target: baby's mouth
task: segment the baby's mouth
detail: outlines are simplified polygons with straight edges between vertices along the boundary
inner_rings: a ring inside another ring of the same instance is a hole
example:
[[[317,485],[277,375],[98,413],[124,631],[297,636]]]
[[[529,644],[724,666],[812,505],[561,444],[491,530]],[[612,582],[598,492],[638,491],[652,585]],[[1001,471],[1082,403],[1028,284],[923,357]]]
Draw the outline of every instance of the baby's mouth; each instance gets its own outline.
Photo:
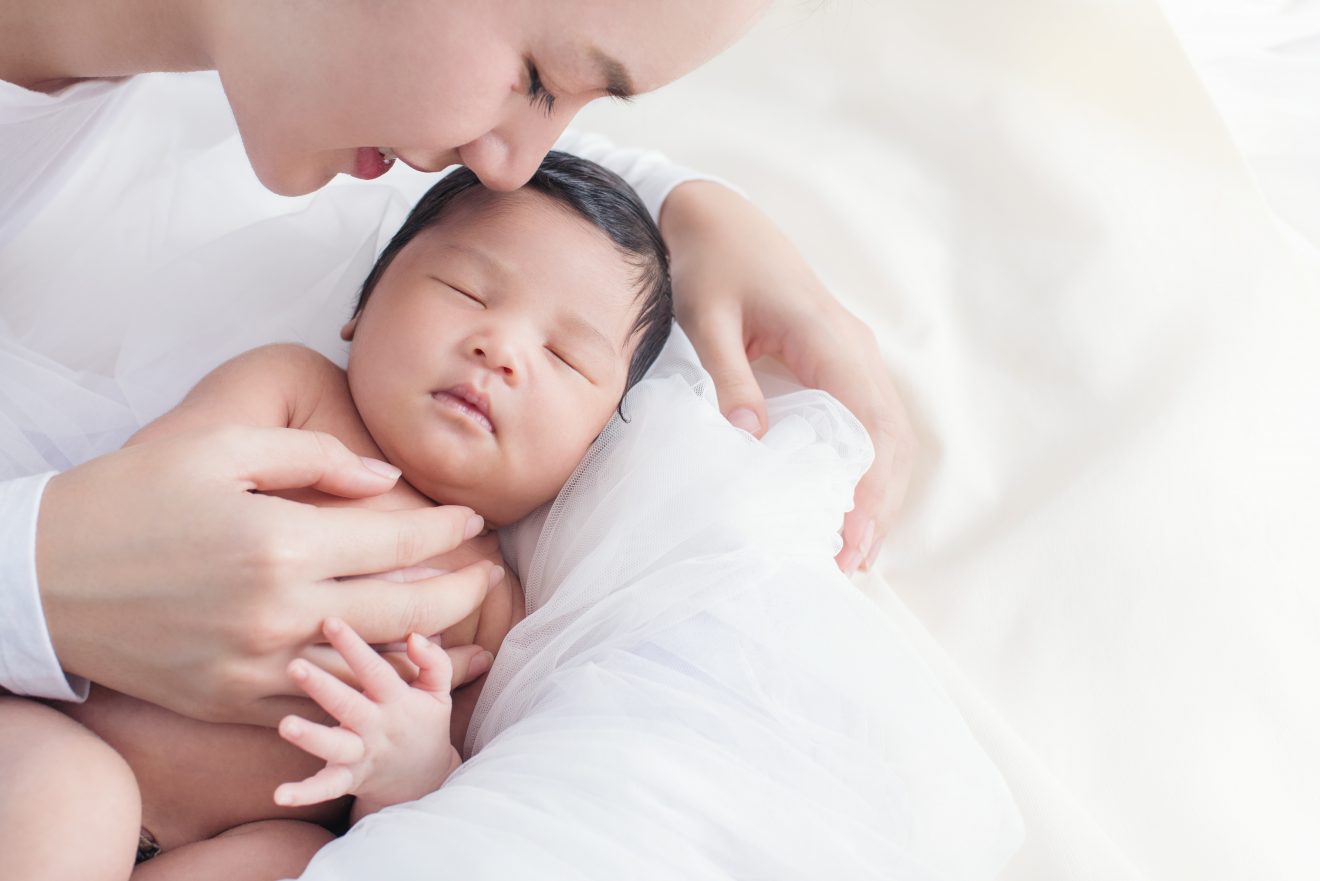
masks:
[[[459,413],[494,435],[495,430],[489,411],[489,402],[484,394],[468,386],[460,386],[432,393],[432,398],[442,406]]]

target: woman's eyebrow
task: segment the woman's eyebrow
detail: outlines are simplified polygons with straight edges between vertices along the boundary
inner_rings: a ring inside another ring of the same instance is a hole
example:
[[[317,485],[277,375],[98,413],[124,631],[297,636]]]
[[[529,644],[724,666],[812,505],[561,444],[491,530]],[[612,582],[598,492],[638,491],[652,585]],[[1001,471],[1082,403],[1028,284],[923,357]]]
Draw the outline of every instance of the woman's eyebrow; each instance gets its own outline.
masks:
[[[636,93],[634,84],[630,74],[624,65],[597,47],[593,46],[588,49],[588,55],[597,68],[598,72],[606,84],[605,91],[613,97],[625,100],[631,99]]]

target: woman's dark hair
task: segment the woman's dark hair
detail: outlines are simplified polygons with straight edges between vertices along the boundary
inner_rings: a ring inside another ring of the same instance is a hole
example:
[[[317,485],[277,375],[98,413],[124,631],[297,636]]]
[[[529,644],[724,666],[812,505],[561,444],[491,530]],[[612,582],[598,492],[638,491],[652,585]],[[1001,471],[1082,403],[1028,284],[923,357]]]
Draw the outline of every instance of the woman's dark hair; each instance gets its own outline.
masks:
[[[642,307],[629,335],[641,335],[629,367],[624,394],[639,381],[658,356],[669,335],[673,320],[672,292],[667,251],[661,233],[636,193],[621,177],[595,163],[563,152],[551,151],[525,186],[569,207],[607,235],[637,272],[635,296],[642,298]],[[485,190],[476,175],[464,166],[440,179],[419,201],[381,254],[363,283],[353,315],[359,315],[372,291],[396,255],[419,233],[439,222],[445,211],[468,193]]]

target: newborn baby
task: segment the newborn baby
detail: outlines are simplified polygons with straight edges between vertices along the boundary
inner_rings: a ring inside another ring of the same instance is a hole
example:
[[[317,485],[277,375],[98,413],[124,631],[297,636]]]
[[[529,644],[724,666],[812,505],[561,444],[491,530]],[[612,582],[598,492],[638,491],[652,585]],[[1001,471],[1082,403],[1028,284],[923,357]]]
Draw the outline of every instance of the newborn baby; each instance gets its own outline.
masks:
[[[397,509],[442,503],[467,505],[493,525],[512,523],[556,496],[613,413],[661,350],[673,320],[667,258],[659,232],[628,185],[605,169],[565,154],[551,153],[528,185],[512,194],[487,191],[466,168],[444,178],[423,197],[373,267],[342,337],[352,342],[347,371],[300,345],[271,345],[243,354],[209,373],[180,404],[129,442],[226,422],[299,428],[332,434],[357,454],[396,465],[403,477],[388,495],[348,501],[308,490],[281,495],[313,504]],[[316,849],[361,815],[435,790],[455,768],[480,683],[451,694],[450,658],[434,642],[414,633],[392,666],[339,621],[326,621],[326,637],[339,655],[322,666],[357,679],[361,692],[306,659],[293,662],[289,674],[332,717],[316,721],[287,716],[278,730],[200,722],[96,687],[85,704],[56,706],[64,715],[24,698],[0,697],[0,727],[23,733],[19,743],[67,739],[85,798],[95,800],[96,829],[33,792],[0,791],[3,816],[16,815],[14,800],[33,823],[0,828],[0,853],[25,846],[35,834],[78,845],[107,878],[127,878],[138,845],[134,879],[224,877],[229,880],[297,876]],[[492,653],[523,613],[522,589],[511,576],[498,583],[475,614],[438,637],[445,646],[475,643]],[[427,565],[451,570],[499,552],[493,535],[484,535]],[[23,763],[21,748],[0,757],[0,771]],[[482,674],[491,662],[486,654],[468,672]]]

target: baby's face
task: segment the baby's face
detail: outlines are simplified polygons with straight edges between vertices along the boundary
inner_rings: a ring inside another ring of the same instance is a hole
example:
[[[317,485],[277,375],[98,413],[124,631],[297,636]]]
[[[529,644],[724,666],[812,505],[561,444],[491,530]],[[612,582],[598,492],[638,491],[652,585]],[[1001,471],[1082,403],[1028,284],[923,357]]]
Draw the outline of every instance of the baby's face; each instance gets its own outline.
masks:
[[[505,194],[471,192],[450,208],[440,223],[418,234],[387,267],[359,317],[344,329],[353,342],[347,373],[354,401],[375,442],[414,487],[439,502],[468,505],[495,524],[511,523],[555,496],[611,416],[622,394],[633,347],[629,332],[638,313],[633,269],[604,233],[542,194],[526,190]]]

